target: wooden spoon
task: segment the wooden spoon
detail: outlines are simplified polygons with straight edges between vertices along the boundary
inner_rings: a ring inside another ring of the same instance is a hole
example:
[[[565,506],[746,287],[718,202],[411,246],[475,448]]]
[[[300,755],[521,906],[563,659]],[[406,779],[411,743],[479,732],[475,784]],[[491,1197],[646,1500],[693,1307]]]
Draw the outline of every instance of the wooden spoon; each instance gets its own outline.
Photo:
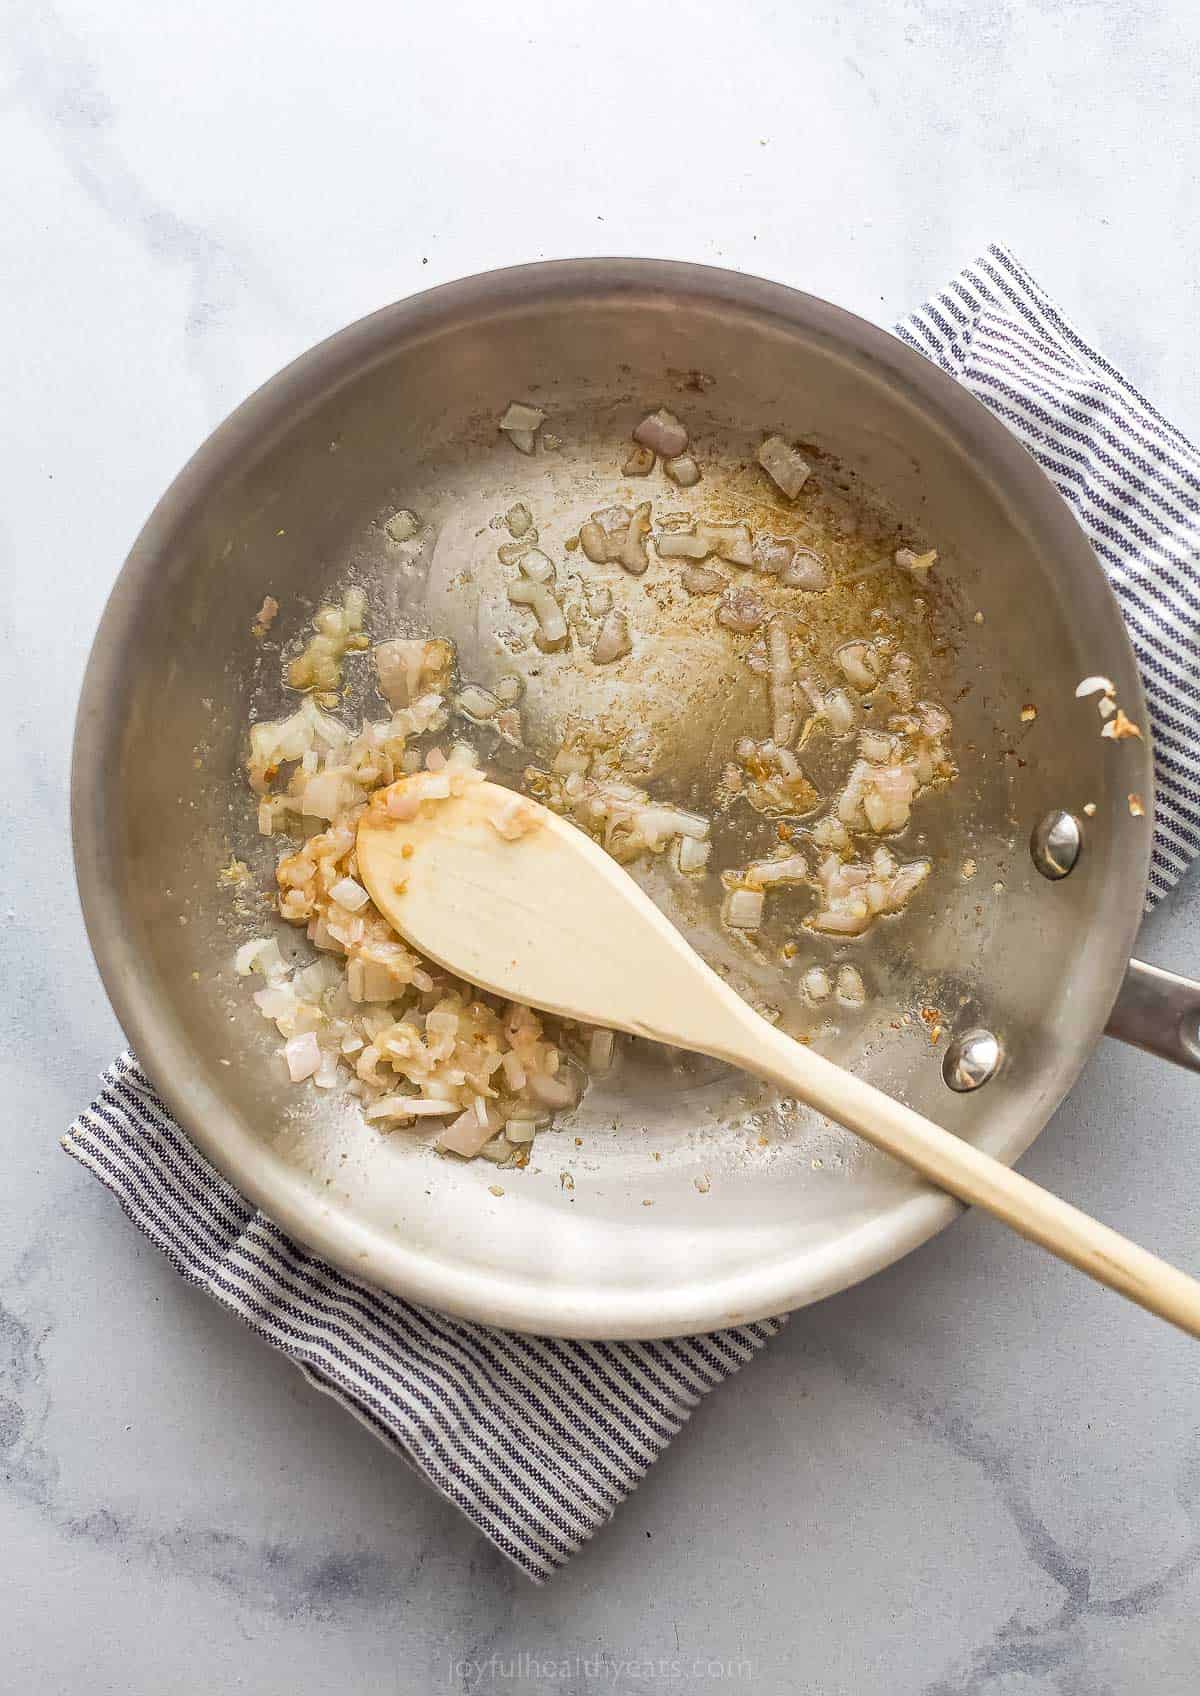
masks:
[[[460,797],[424,803],[411,819],[392,818],[378,801],[360,821],[357,842],[359,874],[380,913],[423,955],[488,992],[563,1016],[708,1054],[769,1080],[899,1159],[940,1188],[993,1214],[1017,1232],[1192,1335],[1200,1335],[1200,1284],[994,1159],[780,1032],[757,1014],[706,965],[627,873],[583,832],[535,802],[519,801],[534,828],[506,839],[494,823],[513,808],[512,792],[481,781]]]

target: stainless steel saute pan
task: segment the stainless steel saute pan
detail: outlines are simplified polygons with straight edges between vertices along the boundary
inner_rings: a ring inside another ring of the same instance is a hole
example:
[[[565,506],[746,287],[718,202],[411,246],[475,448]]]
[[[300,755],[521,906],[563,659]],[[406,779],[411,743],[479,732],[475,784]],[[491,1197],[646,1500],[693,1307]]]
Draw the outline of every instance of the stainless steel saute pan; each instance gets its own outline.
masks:
[[[849,1137],[719,1067],[633,1048],[566,1130],[542,1133],[534,1166],[495,1185],[494,1168],[440,1159],[402,1134],[367,1130],[353,1101],[292,1089],[230,963],[237,942],[263,924],[218,878],[233,852],[249,860],[269,888],[270,850],[254,836],[253,802],[238,778],[248,715],[282,707],[279,652],[250,635],[265,593],[281,600],[280,630],[297,633],[317,604],[351,580],[366,587],[377,634],[432,627],[456,640],[465,673],[486,682],[498,607],[492,515],[525,498],[559,541],[612,491],[632,422],[664,402],[687,419],[710,481],[745,490],[764,430],[808,443],[831,496],[869,499],[940,551],[928,615],[928,663],[953,714],[960,779],[920,820],[921,846],[938,868],[907,914],[858,948],[870,1000],[859,1013],[788,1010],[793,1027],[939,1122],[1010,1162],[1032,1143],[1105,1028],[1199,1069],[1200,988],[1131,962],[1151,846],[1152,772],[1145,742],[1101,740],[1095,703],[1074,697],[1081,677],[1106,673],[1127,715],[1144,726],[1144,704],[1125,628],[1101,569],[1066,506],[1029,456],[967,392],[899,341],[828,304],[770,283],[692,265],[581,260],[471,278],[388,308],[327,341],[270,381],[215,432],[162,499],[124,565],[96,640],[79,708],[72,816],[81,895],[102,977],[131,1043],[199,1149],[288,1231],[344,1268],[412,1298],[501,1325],[559,1334],[645,1337],[699,1330],[799,1306],[863,1278],[920,1243],[952,1218],[956,1205]],[[536,756],[567,712],[623,711],[658,737],[664,788],[685,796],[707,781],[721,737],[754,705],[717,650],[668,629],[647,641],[645,669],[621,687],[547,666],[527,681],[527,737]],[[496,433],[496,420],[514,397],[543,405],[554,441],[527,460]],[[710,953],[724,944],[655,872],[653,891]],[[426,541],[399,549],[383,525],[400,505],[427,519]],[[769,1001],[779,973],[743,961],[747,992]]]

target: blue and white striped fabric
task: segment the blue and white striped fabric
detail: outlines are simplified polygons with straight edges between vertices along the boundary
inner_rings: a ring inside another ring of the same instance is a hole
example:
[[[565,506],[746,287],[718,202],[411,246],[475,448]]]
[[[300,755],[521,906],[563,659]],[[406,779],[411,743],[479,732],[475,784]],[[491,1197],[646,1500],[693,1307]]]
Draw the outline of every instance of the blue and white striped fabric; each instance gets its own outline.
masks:
[[[602,1526],[681,1427],[700,1397],[744,1364],[780,1328],[778,1320],[662,1343],[589,1343],[529,1338],[459,1321],[380,1292],[335,1270],[291,1242],[202,1159],[169,1115],[134,1059],[126,1054],[107,1071],[100,1096],[72,1125],[63,1146],[93,1172],[184,1278],[209,1292],[413,1464],[526,1574],[541,1582]],[[994,247],[898,330],[975,392],[1020,436],[1075,508],[1114,584],[1132,632],[1149,696],[1160,791],[1150,898],[1165,894],[1200,847],[1199,590],[1196,551],[1200,464],[1195,451],[1106,361],[1089,349],[1007,251]]]
[[[898,328],[900,336],[962,382],[1019,437],[1074,509],[1113,585],[1128,626],[1146,690],[1156,767],[1156,815],[1148,907],[1171,889],[1200,849],[1200,454],[1109,362],[1089,347],[1007,248],[994,246]]]
[[[203,1159],[169,1114],[131,1054],[118,1058],[104,1075],[102,1093],[71,1127],[62,1144],[111,1190],[128,1215],[180,1272],[294,1361],[314,1384],[338,1398],[391,1448],[414,1464],[533,1580],[543,1581],[604,1523],[678,1431],[701,1396],[745,1363],[780,1327],[774,1320],[695,1338],[650,1343],[602,1343],[532,1338],[462,1321],[389,1295],[336,1270],[292,1242]]]

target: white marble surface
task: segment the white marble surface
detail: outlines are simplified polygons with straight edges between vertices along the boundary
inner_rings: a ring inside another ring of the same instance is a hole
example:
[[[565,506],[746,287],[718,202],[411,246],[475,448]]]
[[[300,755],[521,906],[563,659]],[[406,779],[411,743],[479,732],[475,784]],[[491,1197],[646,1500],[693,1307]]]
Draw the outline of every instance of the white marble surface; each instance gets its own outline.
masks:
[[[796,1320],[763,1359],[716,1395],[604,1535],[548,1589],[535,1591],[337,1408],[174,1277],[55,1141],[120,1039],[94,974],[71,892],[66,822],[70,721],[87,643],[122,556],[150,505],[194,446],[245,392],[318,337],[389,299],[442,279],[532,257],[619,251],[707,259],[793,281],[887,323],[989,239],[1002,238],[1179,424],[1197,432],[1194,76],[1200,20],[1189,0],[843,0],[509,5],[186,1],[152,11],[129,0],[8,0],[0,43],[3,671],[10,730],[0,741],[6,811],[0,903],[8,1176],[0,1191],[1,1690],[154,1696],[232,1691],[616,1690],[733,1688],[843,1696],[1193,1695],[1200,1639],[1200,1458],[1196,1349],[979,1219],[968,1219],[900,1267]],[[1184,1263],[1197,1264],[1197,1082],[1108,1044],[1027,1161],[1025,1170]],[[1200,965],[1200,887],[1194,879],[1147,927],[1143,951],[1178,970]]]

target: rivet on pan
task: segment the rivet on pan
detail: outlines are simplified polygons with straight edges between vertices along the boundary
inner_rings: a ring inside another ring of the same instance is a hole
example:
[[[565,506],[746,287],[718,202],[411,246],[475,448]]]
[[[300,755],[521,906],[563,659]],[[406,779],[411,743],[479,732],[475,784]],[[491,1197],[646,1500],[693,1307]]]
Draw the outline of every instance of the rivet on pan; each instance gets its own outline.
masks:
[[[944,1080],[951,1089],[961,1093],[973,1091],[989,1081],[999,1069],[1003,1058],[1003,1049],[999,1039],[993,1032],[978,1027],[962,1034],[952,1041],[944,1057],[943,1066]]]
[[[1030,842],[1030,851],[1036,869],[1047,879],[1056,880],[1066,877],[1074,868],[1082,848],[1082,828],[1079,820],[1071,813],[1061,810],[1053,810],[1045,815],[1033,830]]]

